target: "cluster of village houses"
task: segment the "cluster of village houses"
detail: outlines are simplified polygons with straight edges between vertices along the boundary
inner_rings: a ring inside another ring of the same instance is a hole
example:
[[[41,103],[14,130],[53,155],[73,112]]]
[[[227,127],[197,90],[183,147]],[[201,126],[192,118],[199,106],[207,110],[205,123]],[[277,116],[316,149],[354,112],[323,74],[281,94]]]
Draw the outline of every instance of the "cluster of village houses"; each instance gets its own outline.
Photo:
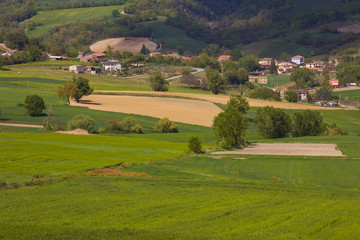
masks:
[[[320,73],[324,71],[325,67],[330,72],[335,72],[335,68],[339,62],[337,60],[326,62],[320,61],[305,63],[305,57],[298,55],[292,57],[290,61],[279,62],[275,59],[271,58],[261,58],[259,61],[260,71],[253,72],[249,73],[249,81],[252,82],[266,85],[268,82],[268,77],[265,73],[270,69],[272,62],[274,62],[278,72],[278,74],[290,74],[295,68],[306,68]],[[106,54],[102,53],[97,53],[87,54],[80,52],[78,58],[82,62],[88,63],[101,62],[103,66],[91,66],[73,65],[69,67],[69,72],[97,74],[105,70],[111,73],[122,71],[122,66],[120,62],[116,60],[108,60]],[[182,56],[174,52],[170,54],[163,54],[159,52],[151,52],[150,56],[158,56],[158,55],[177,58],[190,59],[192,58]],[[298,92],[300,101],[308,101],[308,89],[299,89]],[[223,62],[233,60],[232,55],[221,55],[218,59],[219,62]],[[330,79],[329,84],[334,88],[339,87],[339,80],[335,79]],[[58,56],[51,56],[50,59],[55,61],[68,59],[66,57]],[[287,89],[281,89],[280,93],[282,96]],[[356,86],[356,83],[352,83],[347,87]]]

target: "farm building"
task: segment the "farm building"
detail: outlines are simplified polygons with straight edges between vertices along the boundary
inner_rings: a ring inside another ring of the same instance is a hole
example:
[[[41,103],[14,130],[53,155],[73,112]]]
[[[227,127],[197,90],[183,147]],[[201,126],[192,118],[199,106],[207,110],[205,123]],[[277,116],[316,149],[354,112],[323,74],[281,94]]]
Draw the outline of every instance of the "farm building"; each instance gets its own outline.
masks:
[[[61,56],[50,56],[50,60],[52,61],[56,61],[67,60],[67,57]]]
[[[329,79],[329,84],[334,88],[340,87],[339,86],[339,80],[335,79],[331,79],[330,81]]]
[[[69,67],[69,71],[71,72],[78,73],[84,73],[84,67],[80,65],[73,65]]]
[[[299,55],[292,57],[291,61],[296,64],[299,65],[304,63],[304,57]]]
[[[114,71],[118,71],[116,70],[122,71],[122,66],[120,62],[118,61],[112,60],[114,61],[108,61],[103,64],[103,65],[105,69],[105,70]]]
[[[225,61],[229,61],[233,60],[232,56],[230,55],[221,55],[218,57],[218,61],[221,62]]]
[[[303,102],[309,101],[308,100],[308,90],[306,89],[299,89],[297,92],[299,96],[299,100]]]
[[[92,54],[96,59],[97,60],[103,60],[107,58],[107,55],[103,53],[96,53]]]
[[[254,83],[267,84],[268,82],[267,76],[249,76],[249,81]]]
[[[102,69],[100,66],[86,66],[86,72],[90,73],[91,74],[95,74],[93,75],[100,73]]]

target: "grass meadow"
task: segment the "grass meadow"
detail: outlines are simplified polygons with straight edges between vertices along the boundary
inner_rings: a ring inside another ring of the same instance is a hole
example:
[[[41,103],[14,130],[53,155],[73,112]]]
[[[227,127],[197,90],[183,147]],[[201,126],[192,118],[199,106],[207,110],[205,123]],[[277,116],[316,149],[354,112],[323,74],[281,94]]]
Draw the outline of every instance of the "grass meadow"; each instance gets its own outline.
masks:
[[[350,90],[348,91],[344,91],[332,92],[332,96],[337,99],[339,98],[340,95],[340,100],[346,98],[350,99],[348,100],[360,101],[360,90]]]
[[[54,27],[58,25],[72,23],[78,21],[87,20],[107,16],[111,16],[111,12],[114,10],[119,10],[117,11],[122,12],[124,6],[106,6],[102,7],[80,8],[48,11],[42,11],[40,12],[29,20],[37,23],[42,23],[42,26],[37,27],[32,30],[28,30],[26,33],[29,38],[43,37]]]
[[[207,47],[207,45],[205,42],[193,39],[188,36],[183,30],[173,27],[169,25],[165,24],[165,18],[160,16],[158,20],[150,22],[144,24],[151,26],[154,31],[155,35],[155,39],[166,41],[163,45],[164,48],[169,48],[176,49],[179,45],[193,52],[198,52]]]
[[[330,136],[291,138],[268,140],[258,136],[253,121],[257,108],[251,108],[247,115],[250,120],[250,126],[246,139],[251,142],[292,142],[335,143],[345,156],[339,157],[272,156],[252,155],[210,155],[211,151],[218,150],[213,128],[178,123],[180,134],[157,134],[151,132],[158,119],[144,116],[99,111],[69,106],[57,96],[55,90],[61,84],[70,79],[73,75],[61,70],[29,66],[15,69],[21,72],[14,71],[0,72],[0,92],[1,122],[42,124],[47,116],[28,117],[23,106],[17,106],[30,94],[36,93],[43,97],[47,106],[51,105],[53,112],[52,123],[55,127],[59,118],[63,128],[74,115],[81,113],[91,116],[96,120],[96,128],[106,126],[106,121],[115,116],[119,120],[132,115],[144,129],[146,134],[65,135],[54,133],[45,133],[38,129],[0,126],[0,239],[191,239],[358,239],[360,219],[359,199],[360,195],[360,120],[359,111],[337,110],[321,111],[325,122],[334,123],[349,132],[349,136]],[[138,86],[128,79],[89,76],[95,86],[106,86],[112,89],[126,87],[140,90],[143,86]],[[186,141],[193,135],[199,136],[206,152],[198,155],[189,154]],[[284,110],[292,115],[298,110]]]

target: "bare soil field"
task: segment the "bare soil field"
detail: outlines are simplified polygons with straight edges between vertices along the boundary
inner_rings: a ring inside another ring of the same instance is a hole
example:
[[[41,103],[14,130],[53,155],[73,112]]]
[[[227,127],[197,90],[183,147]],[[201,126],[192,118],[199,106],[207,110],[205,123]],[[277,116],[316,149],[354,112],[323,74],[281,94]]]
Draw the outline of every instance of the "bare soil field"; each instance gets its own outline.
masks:
[[[212,103],[206,101],[156,97],[130,96],[99,95],[92,95],[83,98],[79,103],[73,102],[70,104],[74,106],[86,107],[92,109],[105,111],[126,113],[142,115],[160,118],[166,117],[173,121],[210,127],[213,123],[213,118],[222,110]]]
[[[43,126],[42,125],[38,125],[24,124],[8,123],[0,123],[0,126],[5,126],[18,127],[33,128],[43,128]]]
[[[225,155],[235,154],[258,155],[273,155],[310,156],[344,156],[341,151],[336,149],[336,144],[323,144],[301,143],[255,143],[257,144],[252,144],[243,149],[240,149],[232,151],[215,152],[211,154],[218,154]]]
[[[67,131],[56,131],[56,133],[66,134],[79,135],[89,135],[89,134],[86,130],[78,128],[78,129],[71,130]]]
[[[176,96],[190,98],[199,99],[211,102],[216,103],[226,104],[230,97],[226,95],[221,95],[199,94],[184,93],[162,92],[152,92],[130,91],[97,91],[97,93],[112,93],[116,94],[116,93],[143,94],[150,94],[156,96]],[[295,109],[304,110],[308,109],[313,110],[336,110],[340,108],[332,108],[309,105],[296,103],[280,102],[263,100],[247,98],[248,101],[251,107],[257,107],[272,106],[276,108],[289,109]],[[90,98],[91,101],[91,95]]]
[[[109,45],[115,49],[112,51],[119,51],[120,53],[124,51],[129,51],[135,54],[139,53],[141,49],[143,44],[151,51],[155,51],[157,46],[157,44],[151,41],[147,38],[111,38],[113,39],[108,39],[99,41],[95,43],[90,46],[91,51],[96,52],[101,52],[105,51],[107,46]]]

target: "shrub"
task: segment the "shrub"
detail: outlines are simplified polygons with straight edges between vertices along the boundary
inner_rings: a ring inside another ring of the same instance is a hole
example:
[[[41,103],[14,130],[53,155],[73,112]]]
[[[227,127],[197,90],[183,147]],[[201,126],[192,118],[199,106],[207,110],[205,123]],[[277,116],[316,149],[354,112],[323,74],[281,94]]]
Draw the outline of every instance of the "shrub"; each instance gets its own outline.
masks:
[[[252,98],[267,100],[269,99],[273,99],[277,101],[279,101],[281,100],[279,94],[275,92],[271,89],[266,87],[260,87],[253,90],[249,93],[249,97]]]
[[[81,114],[74,116],[68,123],[68,129],[71,130],[79,128],[82,129],[86,130],[89,132],[94,128],[95,124],[95,120],[89,116],[82,114]]]
[[[161,73],[160,71],[155,71],[150,77],[149,79],[151,87],[153,90],[154,91],[168,91],[169,85],[168,81],[166,81],[164,77]]]
[[[347,131],[343,130],[334,123],[330,125],[326,124],[325,125],[325,129],[323,134],[325,135],[332,136],[347,135],[348,133]]]
[[[154,132],[165,133],[178,133],[179,131],[178,127],[175,124],[175,123],[171,121],[167,118],[162,118],[164,119],[159,120],[154,127]]]
[[[254,120],[256,125],[258,129],[259,134],[265,138],[280,138],[287,137],[291,131],[291,120],[290,116],[281,109],[277,109],[272,107],[266,106],[266,107],[258,109]]]
[[[200,153],[201,151],[201,142],[199,137],[197,136],[191,136],[188,141],[188,146],[189,150],[195,153]]]
[[[317,136],[323,134],[326,126],[323,122],[323,119],[319,111],[308,110],[304,110],[306,111],[295,113],[294,116],[293,120],[294,124],[294,130],[293,135],[297,137],[306,136]]]
[[[297,92],[296,92],[292,90],[289,90],[285,92],[285,98],[288,102],[295,103],[298,101],[298,96]]]
[[[132,117],[126,117],[121,123],[121,131],[128,133],[143,133],[143,128],[138,124],[136,124],[136,120]]]
[[[42,112],[42,111],[46,109],[45,104],[45,103],[42,97],[38,96],[37,94],[33,94],[26,97],[25,101],[24,106],[27,110],[28,114],[31,116],[40,116]]]

